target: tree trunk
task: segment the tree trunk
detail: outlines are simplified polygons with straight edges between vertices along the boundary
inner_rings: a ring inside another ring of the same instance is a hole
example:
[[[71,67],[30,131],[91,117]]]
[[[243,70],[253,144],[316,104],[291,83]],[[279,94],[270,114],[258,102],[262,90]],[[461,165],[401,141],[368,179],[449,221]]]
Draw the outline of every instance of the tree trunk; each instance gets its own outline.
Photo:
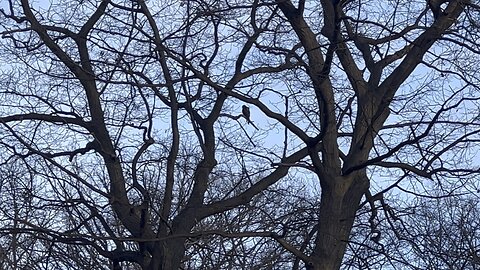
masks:
[[[179,269],[185,252],[185,238],[177,238],[159,242],[155,244],[155,249],[152,255],[151,261],[146,268],[146,270],[172,270]]]
[[[324,218],[319,219],[319,227],[317,232],[316,245],[311,257],[311,264],[306,268],[310,270],[337,270],[340,268],[358,207],[363,194],[368,190],[369,182],[367,177],[364,171],[355,173],[352,182],[345,188],[345,181],[348,181],[346,177],[338,177],[333,186],[322,187],[321,203],[319,216]]]

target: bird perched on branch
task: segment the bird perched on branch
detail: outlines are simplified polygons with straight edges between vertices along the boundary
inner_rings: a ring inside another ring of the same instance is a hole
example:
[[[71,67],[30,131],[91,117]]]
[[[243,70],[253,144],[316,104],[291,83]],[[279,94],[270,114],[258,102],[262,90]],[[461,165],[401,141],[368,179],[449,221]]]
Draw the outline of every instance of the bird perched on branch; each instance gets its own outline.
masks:
[[[258,130],[258,129],[253,123],[250,118],[250,110],[248,106],[244,105],[242,107],[242,114],[248,123]]]
[[[245,118],[249,124],[251,122],[250,117],[250,110],[248,106],[244,105],[242,107],[242,113]]]

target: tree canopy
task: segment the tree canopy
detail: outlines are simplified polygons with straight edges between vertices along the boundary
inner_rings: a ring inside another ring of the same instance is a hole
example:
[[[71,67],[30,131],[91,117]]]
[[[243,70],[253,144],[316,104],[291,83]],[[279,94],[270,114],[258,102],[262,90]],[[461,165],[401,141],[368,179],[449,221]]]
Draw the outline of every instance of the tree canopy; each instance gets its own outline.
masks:
[[[476,269],[480,266],[479,182],[480,162],[480,73],[480,7],[475,0],[427,1],[372,1],[210,0],[150,1],[84,0],[52,1],[5,0],[0,5],[0,269],[300,269],[319,270],[352,269]]]

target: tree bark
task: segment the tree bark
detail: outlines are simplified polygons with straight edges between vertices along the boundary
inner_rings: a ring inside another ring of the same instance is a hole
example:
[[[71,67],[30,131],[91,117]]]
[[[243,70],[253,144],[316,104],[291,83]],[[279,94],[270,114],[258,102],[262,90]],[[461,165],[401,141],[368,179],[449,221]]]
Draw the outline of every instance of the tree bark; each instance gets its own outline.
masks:
[[[307,268],[313,270],[335,270],[340,268],[358,207],[363,194],[368,190],[369,184],[365,171],[361,171],[349,176],[343,176],[336,179],[334,186],[330,187],[326,187],[322,189],[320,211],[319,216],[322,217],[319,221],[319,225],[315,244],[315,248],[311,256],[311,263]]]

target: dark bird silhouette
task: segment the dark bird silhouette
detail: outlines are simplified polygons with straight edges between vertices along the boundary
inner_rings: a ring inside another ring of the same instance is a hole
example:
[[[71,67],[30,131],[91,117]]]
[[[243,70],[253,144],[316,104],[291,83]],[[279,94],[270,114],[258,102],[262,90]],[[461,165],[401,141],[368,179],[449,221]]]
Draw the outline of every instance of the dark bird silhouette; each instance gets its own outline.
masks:
[[[253,123],[250,118],[250,116],[251,116],[249,107],[245,105],[243,105],[242,108],[242,113],[244,117],[248,123],[249,124],[251,125],[258,130],[258,129]]]
[[[250,122],[251,124],[250,115],[250,110],[248,106],[244,105],[242,107],[242,113],[245,118],[249,124]]]

